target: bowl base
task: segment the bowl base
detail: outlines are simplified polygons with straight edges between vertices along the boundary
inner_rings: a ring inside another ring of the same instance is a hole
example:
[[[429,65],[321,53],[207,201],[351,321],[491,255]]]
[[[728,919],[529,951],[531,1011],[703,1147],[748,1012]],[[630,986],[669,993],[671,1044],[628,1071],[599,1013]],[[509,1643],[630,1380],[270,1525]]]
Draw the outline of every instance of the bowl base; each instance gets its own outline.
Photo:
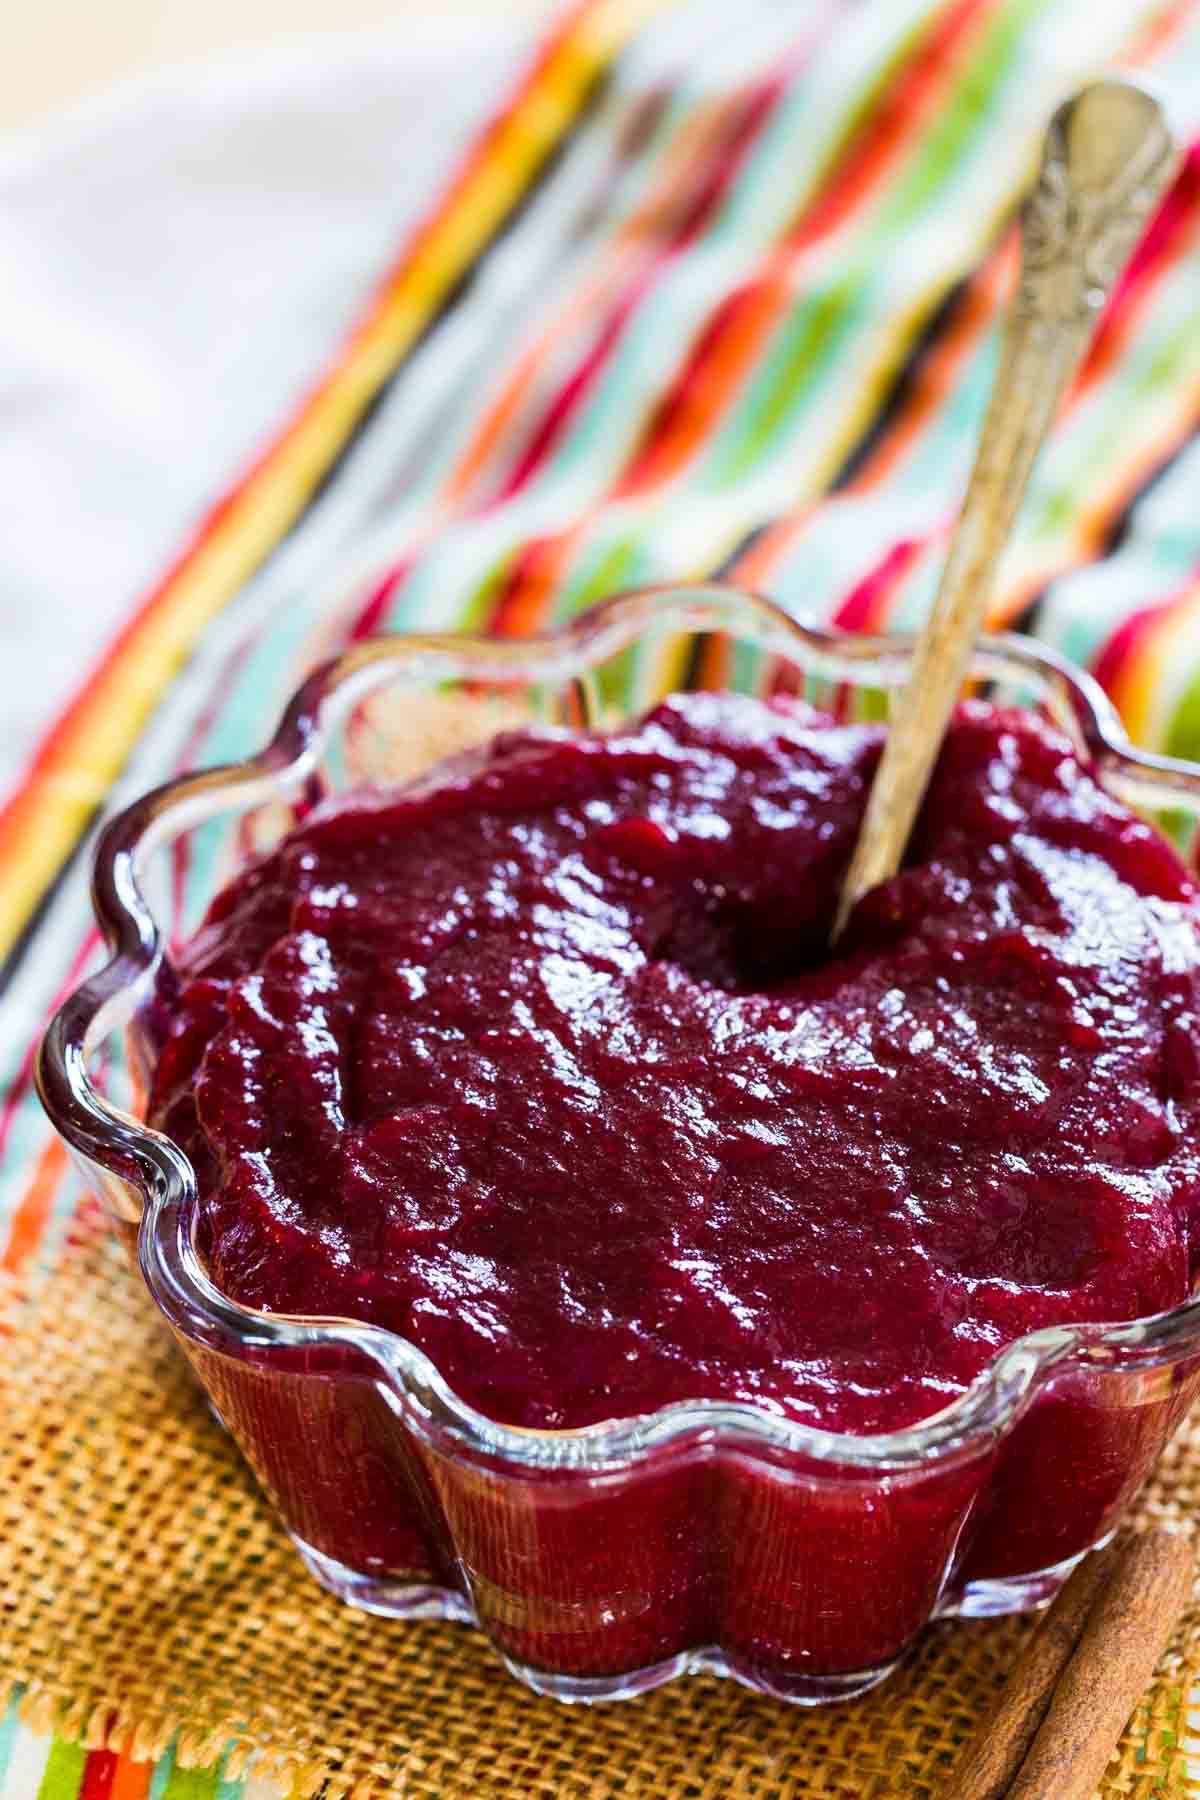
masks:
[[[865,1669],[830,1675],[770,1675],[713,1647],[685,1652],[635,1671],[609,1676],[576,1676],[545,1671],[504,1656],[504,1661],[511,1674],[537,1693],[570,1704],[596,1704],[634,1697],[685,1674],[706,1673],[732,1679],[751,1690],[792,1705],[811,1707],[852,1699],[886,1679],[898,1665],[898,1658]]]
[[[937,1618],[984,1618],[1032,1610],[1048,1603],[1083,1557],[1110,1541],[1113,1533],[1109,1532],[1086,1550],[1047,1567],[1024,1575],[972,1582],[946,1599],[937,1610]]]
[[[686,1651],[640,1669],[612,1675],[575,1675],[544,1670],[500,1653],[506,1666],[517,1679],[537,1693],[569,1704],[594,1704],[633,1697],[686,1674],[704,1672],[733,1679],[752,1690],[793,1705],[814,1706],[850,1699],[883,1681],[897,1665],[898,1658],[861,1670],[832,1674],[772,1674],[713,1646]],[[363,1610],[383,1617],[453,1621],[479,1626],[471,1605],[461,1594],[413,1577],[376,1577],[353,1570],[291,1534],[305,1565],[319,1583],[340,1599]]]
[[[377,1577],[357,1571],[319,1551],[292,1533],[291,1537],[309,1571],[323,1587],[341,1599],[363,1610],[383,1617],[451,1621],[476,1624],[475,1616],[468,1602],[456,1591],[435,1585],[416,1576],[395,1576]]]

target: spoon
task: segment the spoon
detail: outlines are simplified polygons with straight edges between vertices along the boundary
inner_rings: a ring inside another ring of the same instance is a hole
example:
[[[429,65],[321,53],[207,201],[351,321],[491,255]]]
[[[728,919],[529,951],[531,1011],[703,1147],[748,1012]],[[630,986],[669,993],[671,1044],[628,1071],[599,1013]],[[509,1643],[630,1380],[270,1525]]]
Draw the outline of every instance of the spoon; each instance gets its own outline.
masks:
[[[1006,319],[1000,357],[971,476],[931,610],[915,647],[909,678],[897,701],[841,896],[833,934],[835,942],[859,898],[897,872],[983,622],[996,568],[1015,522],[1035,460],[1099,313],[1176,164],[1173,142],[1160,106],[1144,89],[1115,77],[1087,85],[1055,111],[1046,133],[1038,180],[1021,213],[1021,276]]]

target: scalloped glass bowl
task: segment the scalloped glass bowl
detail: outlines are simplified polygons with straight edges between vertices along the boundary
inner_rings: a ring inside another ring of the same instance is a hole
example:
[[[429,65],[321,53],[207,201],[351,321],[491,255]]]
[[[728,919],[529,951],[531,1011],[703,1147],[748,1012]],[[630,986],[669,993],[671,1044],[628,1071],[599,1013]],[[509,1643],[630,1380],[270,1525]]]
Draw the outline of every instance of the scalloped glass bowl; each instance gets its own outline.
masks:
[[[415,771],[430,731],[483,737],[518,711],[570,726],[638,713],[668,688],[699,685],[805,691],[841,713],[878,712],[908,671],[904,642],[804,629],[768,602],[727,587],[635,591],[591,609],[561,631],[517,641],[446,635],[398,636],[358,644],[304,682],[267,750],[242,764],[186,776],[145,796],[109,823],[98,846],[93,898],[112,960],[63,1004],[42,1045],[38,1080],[46,1110],[136,1255],[149,1290],[318,1580],[349,1601],[389,1615],[470,1619],[484,1630],[514,1673],[545,1694],[587,1700],[628,1696],[690,1669],[715,1669],[782,1699],[811,1703],[848,1696],[881,1679],[932,1616],[1010,1611],[1042,1600],[1081,1554],[1111,1531],[1200,1384],[1200,1299],[1136,1323],[1045,1330],[1007,1347],[963,1397],[904,1432],[857,1437],[823,1433],[749,1406],[700,1401],[573,1431],[518,1430],[484,1418],[458,1398],[423,1354],[390,1332],[346,1319],[273,1316],[234,1305],[211,1284],[194,1246],[194,1175],[181,1150],[137,1120],[137,1047],[172,978],[170,947],[189,933],[235,862],[288,826],[295,803],[370,775]],[[1024,641],[995,637],[981,646],[974,673],[1049,711],[1121,799],[1188,829],[1200,818],[1200,769],[1133,751],[1104,695],[1086,675]]]

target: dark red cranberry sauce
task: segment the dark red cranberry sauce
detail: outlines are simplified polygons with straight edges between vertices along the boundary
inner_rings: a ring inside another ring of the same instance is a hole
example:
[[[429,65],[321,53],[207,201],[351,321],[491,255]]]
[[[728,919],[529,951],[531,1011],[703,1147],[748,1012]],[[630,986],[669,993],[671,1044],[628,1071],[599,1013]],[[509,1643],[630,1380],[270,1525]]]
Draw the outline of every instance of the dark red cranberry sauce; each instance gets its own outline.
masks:
[[[692,694],[606,736],[511,732],[404,790],[359,792],[328,802],[221,893],[184,957],[153,1084],[149,1115],[191,1155],[201,1183],[201,1246],[219,1286],[250,1307],[376,1321],[418,1344],[462,1397],[499,1421],[542,1427],[576,1426],[699,1397],[751,1402],[792,1418],[854,1433],[900,1427],[942,1408],[1014,1337],[1054,1322],[1135,1318],[1184,1299],[1200,1235],[1199,915],[1196,886],[1166,842],[1104,792],[1062,739],[1028,716],[974,702],[961,708],[947,738],[903,873],[864,900],[835,955],[827,950],[831,917],[881,743],[878,727],[840,725],[795,703]]]

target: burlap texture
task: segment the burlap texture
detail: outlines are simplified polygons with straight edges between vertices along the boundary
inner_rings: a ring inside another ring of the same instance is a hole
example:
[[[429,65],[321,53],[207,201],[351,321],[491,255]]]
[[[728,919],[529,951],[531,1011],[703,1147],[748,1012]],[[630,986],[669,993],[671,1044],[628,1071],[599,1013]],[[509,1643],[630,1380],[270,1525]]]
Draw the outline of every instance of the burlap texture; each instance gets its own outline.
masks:
[[[375,1620],[328,1597],[307,1574],[230,1441],[215,1422],[138,1282],[92,1206],[84,1208],[60,1266],[14,1298],[0,1360],[0,1672],[28,1685],[27,1707],[41,1725],[152,1757],[179,1731],[182,1763],[209,1762],[228,1743],[299,1795],[461,1795],[746,1797],[929,1797],[1030,1629],[1020,1620],[935,1626],[894,1679],[858,1702],[805,1714],[710,1677],[688,1678],[634,1701],[586,1710],[535,1697],[511,1680],[480,1635],[460,1625]],[[1200,1794],[1185,1772],[1185,1694],[1200,1672],[1200,1602],[1178,1635],[1109,1769],[1104,1796]],[[1200,1455],[1200,1423],[1176,1440],[1143,1500],[1139,1517],[1194,1526]]]

